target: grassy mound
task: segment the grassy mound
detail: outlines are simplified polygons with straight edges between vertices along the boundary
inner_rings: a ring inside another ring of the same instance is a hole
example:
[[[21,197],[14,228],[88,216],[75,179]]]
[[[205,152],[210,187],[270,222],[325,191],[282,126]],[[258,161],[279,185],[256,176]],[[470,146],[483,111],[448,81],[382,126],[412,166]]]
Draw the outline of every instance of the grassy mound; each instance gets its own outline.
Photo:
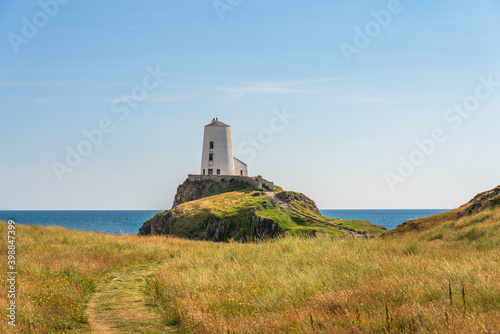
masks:
[[[142,235],[155,234],[162,234],[201,240],[226,241],[231,239],[248,241],[261,237],[274,237],[282,234],[305,235],[328,234],[333,235],[350,234],[366,236],[381,234],[385,229],[365,221],[343,221],[322,216],[317,212],[311,210],[314,202],[301,194],[300,200],[289,200],[290,209],[286,209],[274,199],[259,191],[249,190],[241,190],[239,191],[227,192],[184,203],[157,215],[144,224],[140,231]]]
[[[386,237],[408,233],[418,234],[420,238],[426,238],[431,240],[438,239],[443,239],[449,241],[459,241],[463,240],[468,242],[475,243],[477,247],[491,247],[500,246],[500,245],[491,241],[498,240],[498,236],[500,224],[500,186],[492,190],[481,193],[476,196],[469,202],[454,210],[447,212],[406,222],[402,224],[393,230],[384,233],[384,237]]]

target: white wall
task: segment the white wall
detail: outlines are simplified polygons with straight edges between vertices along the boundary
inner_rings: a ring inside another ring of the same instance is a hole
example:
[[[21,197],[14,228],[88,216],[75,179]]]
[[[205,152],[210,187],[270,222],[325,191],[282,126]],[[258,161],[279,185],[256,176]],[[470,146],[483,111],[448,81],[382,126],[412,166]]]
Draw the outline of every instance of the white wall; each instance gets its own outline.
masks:
[[[248,172],[247,165],[238,159],[236,158],[234,158],[234,173],[235,175],[239,175],[248,176]],[[243,173],[240,172],[243,171]]]
[[[205,169],[205,174],[208,174],[208,170],[212,169],[215,176],[217,173],[217,169],[220,169],[222,175],[234,175],[234,164],[231,133],[231,128],[228,126],[215,126],[210,124],[205,126],[202,156],[201,175]],[[209,161],[209,154],[213,154],[213,161]],[[210,142],[214,143],[213,149],[209,149]]]

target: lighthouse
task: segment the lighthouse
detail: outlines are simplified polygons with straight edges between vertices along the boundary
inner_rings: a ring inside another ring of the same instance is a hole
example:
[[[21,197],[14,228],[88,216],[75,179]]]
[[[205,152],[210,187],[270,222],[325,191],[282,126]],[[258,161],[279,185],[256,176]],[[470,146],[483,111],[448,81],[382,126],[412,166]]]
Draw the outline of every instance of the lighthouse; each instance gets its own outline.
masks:
[[[204,136],[202,154],[201,175],[236,175],[247,176],[248,174],[247,165],[243,162],[233,156],[231,130],[230,126],[218,120],[218,118],[214,118],[211,123],[206,125],[204,129]]]

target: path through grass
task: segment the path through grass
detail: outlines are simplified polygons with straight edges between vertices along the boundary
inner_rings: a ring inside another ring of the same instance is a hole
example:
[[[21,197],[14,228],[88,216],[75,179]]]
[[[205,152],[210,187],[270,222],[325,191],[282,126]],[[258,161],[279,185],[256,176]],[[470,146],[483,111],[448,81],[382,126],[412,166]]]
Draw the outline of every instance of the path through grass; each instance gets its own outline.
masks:
[[[92,297],[88,305],[86,315],[91,327],[81,332],[108,333],[161,333],[170,332],[170,328],[163,324],[159,309],[155,305],[150,303],[144,295],[144,291],[146,284],[146,279],[152,276],[157,269],[158,264],[152,263],[147,263],[126,268],[125,270],[112,274],[108,280],[99,285],[97,291]]]

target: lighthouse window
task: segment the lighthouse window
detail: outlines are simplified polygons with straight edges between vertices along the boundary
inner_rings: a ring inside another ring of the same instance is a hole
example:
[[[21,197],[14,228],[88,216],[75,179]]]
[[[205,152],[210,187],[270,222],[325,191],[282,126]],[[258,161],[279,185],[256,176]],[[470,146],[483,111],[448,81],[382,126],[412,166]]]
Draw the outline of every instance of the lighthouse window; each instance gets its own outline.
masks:
[[[214,149],[214,142],[212,141],[210,142],[209,143],[209,149]]]
[[[213,154],[210,153],[209,156],[209,161],[213,161]]]
[[[208,169],[208,175],[213,175],[213,169]]]
[[[220,175],[221,174],[221,170],[219,169],[217,169],[217,175]]]

